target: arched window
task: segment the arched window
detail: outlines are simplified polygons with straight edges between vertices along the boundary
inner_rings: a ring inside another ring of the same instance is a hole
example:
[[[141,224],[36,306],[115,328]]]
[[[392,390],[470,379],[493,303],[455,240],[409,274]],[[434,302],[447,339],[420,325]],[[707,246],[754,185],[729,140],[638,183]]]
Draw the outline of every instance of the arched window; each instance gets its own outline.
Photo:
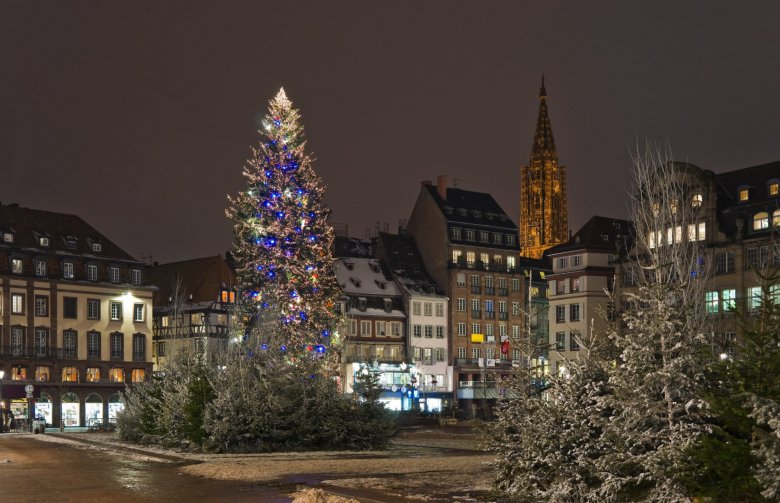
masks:
[[[103,402],[101,396],[95,393],[92,393],[85,398],[85,418],[86,426],[90,426],[100,424],[103,422]]]
[[[61,403],[61,420],[65,427],[75,427],[80,426],[80,415],[79,398],[75,393],[69,392],[62,396]]]
[[[769,228],[769,220],[767,212],[760,212],[755,214],[753,220],[753,230],[761,230]]]
[[[698,193],[697,193],[692,196],[691,203],[692,207],[697,208],[701,207],[703,202],[703,198],[702,194]]]

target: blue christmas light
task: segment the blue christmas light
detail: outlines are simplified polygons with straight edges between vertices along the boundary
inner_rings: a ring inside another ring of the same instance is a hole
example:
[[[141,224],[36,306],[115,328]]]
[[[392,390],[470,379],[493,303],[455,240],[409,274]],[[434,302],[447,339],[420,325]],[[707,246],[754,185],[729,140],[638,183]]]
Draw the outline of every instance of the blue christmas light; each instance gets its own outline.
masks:
[[[321,354],[325,352],[325,347],[322,345],[317,345],[315,349],[316,352]]]
[[[299,314],[299,316],[302,321],[306,321],[308,318],[307,314],[305,312],[301,311]]]
[[[287,348],[286,345],[282,345],[280,348],[280,350],[284,352],[284,350],[285,352]]]
[[[268,344],[264,343],[261,345],[261,349],[265,351],[266,350],[268,349]]]
[[[270,207],[272,203],[269,201],[268,200],[264,200],[261,204],[262,206],[266,208]]]
[[[278,219],[282,219],[284,217],[284,213],[280,211],[276,213],[276,216]]]
[[[330,331],[328,329],[324,329],[322,332],[322,336],[327,337],[330,335]]]

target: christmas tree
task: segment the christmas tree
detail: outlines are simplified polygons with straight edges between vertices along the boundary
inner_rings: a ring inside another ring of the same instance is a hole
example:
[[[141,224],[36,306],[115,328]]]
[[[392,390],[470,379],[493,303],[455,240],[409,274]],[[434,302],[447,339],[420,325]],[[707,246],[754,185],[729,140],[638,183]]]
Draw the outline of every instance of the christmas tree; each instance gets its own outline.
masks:
[[[278,350],[295,354],[300,351],[325,353],[335,319],[334,304],[339,291],[332,268],[333,229],[326,221],[329,212],[323,203],[324,185],[312,167],[312,157],[305,152],[305,139],[299,113],[281,88],[271,101],[260,131],[260,139],[244,171],[248,188],[229,200],[227,215],[233,222],[235,236],[233,250],[242,291],[240,302],[247,328],[244,338],[249,343],[251,333],[273,334],[259,337],[258,345],[263,349]]]

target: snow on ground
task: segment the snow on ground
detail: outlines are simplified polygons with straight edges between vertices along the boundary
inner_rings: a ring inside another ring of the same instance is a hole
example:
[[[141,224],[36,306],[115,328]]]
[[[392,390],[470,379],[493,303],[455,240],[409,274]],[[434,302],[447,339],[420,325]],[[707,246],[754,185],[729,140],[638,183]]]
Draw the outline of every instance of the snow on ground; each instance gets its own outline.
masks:
[[[171,460],[172,456],[178,459],[197,462],[180,467],[183,472],[193,475],[222,480],[250,481],[258,483],[289,482],[318,487],[338,493],[359,495],[368,493],[380,495],[391,500],[404,498],[408,501],[431,502],[466,502],[487,501],[492,478],[487,464],[494,456],[479,450],[477,435],[467,429],[433,428],[407,430],[394,440],[391,448],[386,451],[330,451],[253,454],[206,454],[185,452],[152,446],[140,446],[118,440],[110,434],[96,434],[36,435],[37,440],[71,442],[78,439],[80,447],[104,450],[118,449],[120,453],[140,459],[159,461]],[[292,496],[301,503],[349,503],[348,499],[321,499],[319,493],[299,493]]]

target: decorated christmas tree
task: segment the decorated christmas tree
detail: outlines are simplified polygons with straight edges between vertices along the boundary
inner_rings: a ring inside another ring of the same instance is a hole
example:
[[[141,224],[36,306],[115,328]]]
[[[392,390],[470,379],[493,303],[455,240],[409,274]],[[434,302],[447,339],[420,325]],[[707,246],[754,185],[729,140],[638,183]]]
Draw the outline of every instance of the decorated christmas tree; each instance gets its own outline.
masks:
[[[229,197],[228,217],[233,221],[234,231],[233,255],[236,261],[241,291],[240,304],[246,327],[244,341],[265,350],[286,352],[293,355],[303,352],[324,353],[329,345],[335,320],[334,303],[339,291],[332,269],[333,230],[326,220],[329,213],[323,202],[324,185],[312,167],[312,157],[306,153],[304,133],[299,114],[282,90],[271,100],[260,132],[261,137],[244,171],[248,187],[235,197]]]

